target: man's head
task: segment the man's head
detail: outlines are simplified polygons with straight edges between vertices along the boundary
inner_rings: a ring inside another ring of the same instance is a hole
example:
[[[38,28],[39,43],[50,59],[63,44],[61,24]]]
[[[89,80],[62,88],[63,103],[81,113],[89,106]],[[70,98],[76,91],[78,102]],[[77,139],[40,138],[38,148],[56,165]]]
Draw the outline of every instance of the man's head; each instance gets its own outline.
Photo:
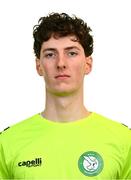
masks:
[[[93,39],[91,35],[90,34],[91,30],[83,20],[75,16],[71,17],[68,15],[64,13],[58,14],[60,13],[52,13],[48,15],[50,16],[43,17],[39,19],[39,21],[38,25],[34,26],[33,36],[34,38],[34,51],[37,58],[40,58],[40,53],[42,44],[47,41],[53,36],[57,38],[58,37],[64,37],[70,35],[74,35],[77,39],[77,41],[81,44],[84,49],[85,54],[86,56],[90,56],[92,54],[93,50]]]
[[[54,13],[40,19],[39,24],[34,27],[34,49],[36,56],[36,68],[39,75],[44,77],[47,92],[59,96],[65,96],[70,95],[75,92],[80,92],[82,95],[83,87],[83,82],[85,74],[89,74],[91,70],[92,66],[92,59],[91,55],[93,51],[93,39],[90,33],[91,29],[82,20],[75,17],[71,17],[64,13],[60,14]]]

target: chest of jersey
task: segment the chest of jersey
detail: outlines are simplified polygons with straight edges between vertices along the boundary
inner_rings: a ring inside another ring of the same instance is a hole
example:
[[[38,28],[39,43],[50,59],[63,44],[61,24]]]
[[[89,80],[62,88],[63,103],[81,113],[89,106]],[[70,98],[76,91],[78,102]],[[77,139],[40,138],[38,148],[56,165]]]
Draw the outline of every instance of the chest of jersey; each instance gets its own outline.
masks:
[[[32,137],[32,133],[28,133],[28,136],[26,136],[25,144],[18,142],[18,150],[16,150],[14,161],[12,163],[12,178],[27,178],[36,179],[40,178],[49,179],[100,179],[105,178],[116,179],[120,176],[121,165],[123,160],[121,156],[121,148],[117,146],[117,143],[112,141],[112,139],[105,130],[105,132],[101,133],[94,127],[92,128],[87,128],[86,126],[82,126],[68,127],[62,126],[59,128],[49,127],[48,131],[36,133],[34,137]]]

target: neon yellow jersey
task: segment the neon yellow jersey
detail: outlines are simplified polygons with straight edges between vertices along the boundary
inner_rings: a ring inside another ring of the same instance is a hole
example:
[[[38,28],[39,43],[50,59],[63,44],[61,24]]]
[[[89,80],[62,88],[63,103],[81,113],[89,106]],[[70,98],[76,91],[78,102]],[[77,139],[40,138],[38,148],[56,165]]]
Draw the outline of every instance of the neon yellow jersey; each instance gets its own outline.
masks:
[[[88,117],[74,122],[62,123],[50,121],[45,119],[39,114],[37,114],[25,120],[20,122],[1,133],[0,138],[0,179],[46,179],[44,180],[53,179],[72,180],[101,179],[131,179],[131,133],[129,129],[121,124],[113,121],[96,113],[91,113]]]

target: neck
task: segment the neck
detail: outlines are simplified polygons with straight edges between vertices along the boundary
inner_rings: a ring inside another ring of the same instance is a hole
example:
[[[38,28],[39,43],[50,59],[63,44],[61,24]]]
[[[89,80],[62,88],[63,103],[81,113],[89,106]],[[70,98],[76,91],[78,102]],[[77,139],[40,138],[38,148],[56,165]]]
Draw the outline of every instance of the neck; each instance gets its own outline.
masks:
[[[66,96],[57,96],[48,92],[46,92],[46,100],[45,109],[42,113],[42,114],[45,118],[53,121],[57,121],[64,122],[73,121],[84,118],[90,114],[84,106],[83,101],[83,93],[79,93],[81,94],[80,96],[78,92],[77,92],[73,94]]]

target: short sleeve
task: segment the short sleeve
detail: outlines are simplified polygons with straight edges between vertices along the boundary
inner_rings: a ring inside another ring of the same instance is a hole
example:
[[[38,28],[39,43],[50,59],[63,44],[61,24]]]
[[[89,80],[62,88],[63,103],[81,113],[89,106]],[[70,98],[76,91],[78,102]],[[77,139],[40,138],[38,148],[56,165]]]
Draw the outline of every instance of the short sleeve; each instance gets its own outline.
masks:
[[[5,159],[5,156],[2,144],[2,140],[1,135],[0,133],[0,179],[9,179],[8,171]]]
[[[126,155],[127,153],[125,160],[124,167],[122,173],[122,177],[120,178],[125,179],[131,179],[131,138],[130,139],[129,145],[130,144],[128,147],[130,148],[125,147],[126,151]]]

